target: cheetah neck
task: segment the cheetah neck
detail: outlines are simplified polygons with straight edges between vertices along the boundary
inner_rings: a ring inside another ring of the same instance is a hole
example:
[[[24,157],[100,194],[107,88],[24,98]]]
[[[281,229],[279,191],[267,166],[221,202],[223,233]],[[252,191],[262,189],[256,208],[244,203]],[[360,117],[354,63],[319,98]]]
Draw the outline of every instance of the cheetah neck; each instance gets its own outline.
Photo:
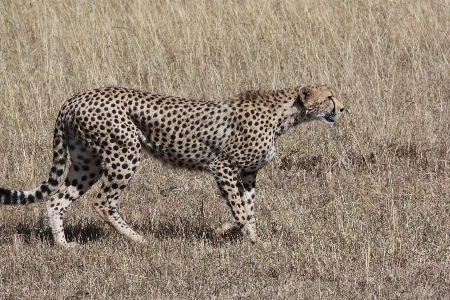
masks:
[[[278,121],[276,125],[275,133],[276,137],[277,137],[283,134],[291,128],[301,123],[309,121],[308,120],[305,107],[301,107],[294,104],[294,101],[291,102],[284,105],[279,109],[279,113],[274,116],[274,119]]]

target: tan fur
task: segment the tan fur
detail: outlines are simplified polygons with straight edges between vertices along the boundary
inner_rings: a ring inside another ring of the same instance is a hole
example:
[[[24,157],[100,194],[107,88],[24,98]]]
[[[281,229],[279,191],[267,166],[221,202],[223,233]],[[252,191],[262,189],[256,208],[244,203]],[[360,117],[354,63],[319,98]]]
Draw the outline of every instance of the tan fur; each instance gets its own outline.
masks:
[[[146,241],[125,223],[117,211],[117,203],[122,190],[126,187],[138,167],[142,147],[161,161],[175,166],[210,171],[214,177],[232,215],[231,219],[215,231],[219,235],[225,235],[239,230],[253,242],[257,241],[254,213],[255,187],[257,172],[274,159],[276,152],[276,140],[282,134],[299,123],[318,120],[331,125],[344,109],[331,88],[319,84],[275,91],[247,91],[235,97],[221,101],[198,101],[149,93],[118,87],[106,87],[81,93],[74,96],[63,105],[56,122],[54,140],[54,162],[48,179],[40,186],[30,191],[0,189],[0,204],[29,204],[43,199],[59,186],[64,171],[68,149],[72,163],[64,182],[46,202],[51,228],[57,244],[66,247],[72,245],[66,242],[63,227],[63,218],[70,204],[89,189],[100,178],[104,179],[100,192],[93,201],[96,211],[119,232],[132,240],[140,242]]]

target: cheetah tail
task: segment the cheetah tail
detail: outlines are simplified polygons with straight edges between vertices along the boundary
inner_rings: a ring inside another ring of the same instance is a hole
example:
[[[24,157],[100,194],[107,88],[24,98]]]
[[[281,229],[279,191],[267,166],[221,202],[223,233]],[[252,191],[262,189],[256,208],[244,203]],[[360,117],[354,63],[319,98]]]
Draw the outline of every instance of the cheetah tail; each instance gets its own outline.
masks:
[[[48,179],[43,182],[40,186],[28,191],[11,190],[0,188],[0,204],[7,205],[21,205],[30,204],[42,200],[58,187],[62,179],[66,165],[67,159],[67,146],[65,142],[65,135],[64,122],[60,113],[57,119],[54,132],[53,147],[53,165],[49,174]]]

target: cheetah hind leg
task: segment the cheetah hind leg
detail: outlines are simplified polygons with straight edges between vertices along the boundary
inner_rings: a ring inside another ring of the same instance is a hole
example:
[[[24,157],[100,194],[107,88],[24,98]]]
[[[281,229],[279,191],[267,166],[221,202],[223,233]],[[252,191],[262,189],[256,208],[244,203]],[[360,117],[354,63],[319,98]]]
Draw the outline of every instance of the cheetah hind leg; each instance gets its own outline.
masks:
[[[131,174],[124,177],[128,178],[117,179],[118,176],[109,175],[105,174],[108,179],[104,181],[101,187],[101,190],[94,202],[94,207],[99,215],[117,231],[130,240],[141,243],[146,243],[146,240],[132,229],[122,218],[117,211],[117,204],[121,193],[128,183],[131,178]]]
[[[86,192],[101,176],[100,169],[96,166],[99,162],[86,160],[84,161],[76,159],[76,155],[73,155],[72,163],[64,183],[59,188],[55,194],[47,200],[46,205],[50,224],[54,238],[56,244],[61,247],[66,248],[72,247],[78,244],[74,242],[67,243],[63,225],[63,219],[70,204]]]

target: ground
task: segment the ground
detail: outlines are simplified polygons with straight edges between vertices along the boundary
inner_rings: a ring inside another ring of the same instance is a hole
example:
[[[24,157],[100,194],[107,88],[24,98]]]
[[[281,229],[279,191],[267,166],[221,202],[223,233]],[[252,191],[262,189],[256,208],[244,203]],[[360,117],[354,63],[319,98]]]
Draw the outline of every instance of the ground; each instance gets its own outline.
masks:
[[[410,2],[382,1],[258,1],[98,1],[58,1],[0,1],[1,62],[0,69],[0,135],[5,142],[0,144],[0,186],[31,188],[46,176],[51,162],[51,136],[57,112],[69,94],[111,84],[197,99],[213,99],[251,89],[273,89],[295,86],[300,82],[321,82],[335,87],[348,110],[333,128],[313,123],[297,128],[280,138],[275,161],[260,172],[257,192],[258,232],[265,247],[256,247],[239,239],[215,243],[211,236],[219,221],[229,217],[210,175],[163,168],[151,158],[144,157],[132,183],[123,195],[120,210],[127,222],[150,242],[145,247],[126,242],[99,218],[87,199],[95,197],[99,185],[72,206],[66,221],[68,239],[83,244],[78,249],[60,250],[53,245],[44,206],[0,208],[0,298],[47,299],[118,299],[126,295],[133,299],[168,298],[262,299],[269,298],[382,299],[449,298],[449,202],[450,170],[448,133],[450,129],[448,61],[450,50],[448,35],[450,7],[439,0]]]

